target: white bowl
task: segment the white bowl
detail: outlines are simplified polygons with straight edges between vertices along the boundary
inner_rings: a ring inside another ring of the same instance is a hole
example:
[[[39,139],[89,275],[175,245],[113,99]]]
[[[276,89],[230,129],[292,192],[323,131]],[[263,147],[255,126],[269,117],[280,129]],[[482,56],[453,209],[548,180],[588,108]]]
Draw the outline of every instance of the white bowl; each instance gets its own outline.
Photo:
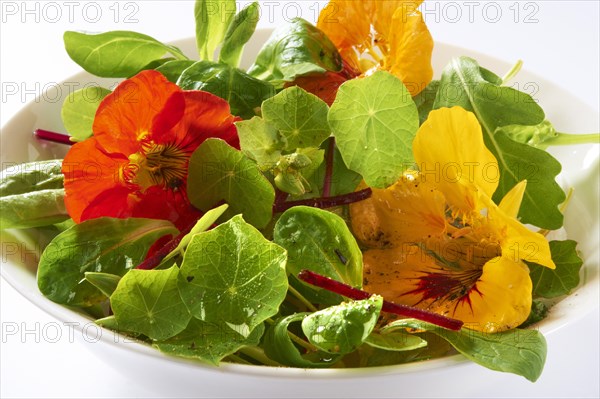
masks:
[[[493,372],[455,356],[412,364],[364,369],[326,370],[310,370],[225,364],[217,368],[166,356],[148,346],[132,342],[125,337],[96,327],[92,320],[46,299],[38,291],[35,276],[35,262],[30,255],[23,261],[17,255],[2,263],[1,275],[27,299],[63,323],[73,322],[82,333],[75,336],[98,336],[98,343],[83,342],[86,347],[120,372],[144,383],[147,388],[169,396],[188,395],[211,397],[230,397],[242,394],[247,397],[324,396],[332,397],[443,396],[459,382],[468,381],[463,390],[464,396],[469,396],[469,392],[482,392],[489,386],[499,387],[513,384],[530,384],[517,376]],[[598,206],[599,148],[597,144],[558,148],[552,151],[565,168],[558,180],[564,189],[574,188],[575,192],[566,213],[565,229],[569,238],[579,241],[579,248],[585,261],[580,285],[574,294],[565,298],[552,308],[550,315],[536,327],[548,336],[599,310],[599,211]],[[37,128],[64,132],[60,117],[62,99],[54,101],[32,101],[2,128],[0,154],[4,166],[27,161],[61,158],[67,149],[61,145],[37,141],[30,133]],[[536,89],[535,96],[559,131],[572,132],[598,132],[598,113],[558,86],[523,71],[516,80],[522,89]],[[474,56],[483,66],[499,73],[510,69],[510,64],[490,57],[452,46],[437,43],[434,55],[434,69],[438,75],[452,57],[462,55]],[[111,88],[117,81],[97,78],[81,72],[66,81],[84,84],[93,82]],[[255,53],[271,32],[263,30],[258,32],[246,49],[246,55]],[[68,92],[67,87],[53,86],[42,99],[64,97]],[[193,55],[195,43],[191,38],[174,44]],[[34,238],[16,234],[14,238],[3,237],[4,242],[30,243]],[[499,394],[498,390],[489,392],[493,396]]]

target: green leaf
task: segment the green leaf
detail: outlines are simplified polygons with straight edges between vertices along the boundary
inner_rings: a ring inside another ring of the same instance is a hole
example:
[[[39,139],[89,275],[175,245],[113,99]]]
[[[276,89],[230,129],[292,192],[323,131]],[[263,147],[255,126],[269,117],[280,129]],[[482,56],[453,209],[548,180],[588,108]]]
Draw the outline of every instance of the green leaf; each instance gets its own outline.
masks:
[[[282,91],[262,104],[262,114],[265,121],[273,123],[285,139],[286,145],[284,149],[288,151],[294,151],[299,148],[319,147],[323,141],[331,135],[327,120],[329,108],[327,104],[317,97],[296,86],[293,86]]]
[[[533,382],[537,380],[541,374],[545,363],[547,348],[545,339],[539,331],[531,330],[516,329],[497,333],[483,333],[466,329],[457,332],[444,329],[428,323],[412,319],[396,320],[381,331],[391,331],[408,328],[427,330],[439,336],[447,341],[457,350],[467,358],[483,366],[493,370],[513,373],[524,377]]]
[[[275,192],[271,184],[262,174],[255,163],[220,139],[208,139],[199,146],[190,159],[189,165],[188,188],[188,196],[192,204],[201,210],[207,211],[223,201],[231,207],[223,214],[227,218],[242,213],[247,221],[258,228],[264,228],[272,218],[272,209],[275,197]]]
[[[377,188],[385,188],[395,183],[400,177],[408,164],[413,163],[412,143],[419,125],[419,117],[417,108],[404,84],[396,77],[387,72],[379,71],[366,78],[348,81],[341,86],[336,99],[329,112],[329,122],[341,154],[348,168],[362,175],[369,186]]]
[[[167,255],[163,260],[163,262],[170,260],[178,254],[182,253],[189,244],[194,236],[203,232],[209,229],[223,214],[227,210],[229,206],[224,204],[205,213],[196,223],[189,233],[182,238],[176,248]]]
[[[324,33],[310,23],[300,18],[295,18],[290,23],[282,25],[276,29],[260,51],[253,66],[249,69],[248,73],[256,78],[273,83],[278,88],[282,88],[285,82],[293,81],[296,77],[312,73],[323,73],[327,71],[338,72],[342,70],[342,59],[335,46]]]
[[[98,34],[90,34],[68,31],[64,35],[65,48],[71,59],[87,71],[97,76],[104,77],[124,78],[132,76],[142,70],[151,62],[161,58],[169,52],[179,59],[187,59],[177,48],[163,44],[150,36],[130,31],[114,31]]]
[[[416,105],[419,113],[419,117],[420,125],[422,125],[428,117],[433,107],[440,85],[440,80],[433,80],[424,90],[413,98]]]
[[[64,177],[61,171],[62,160],[50,160],[46,161],[10,165],[0,173],[0,229],[39,227],[62,222],[69,219],[64,203]]]
[[[115,291],[110,298],[111,307],[120,329],[144,334],[153,340],[163,340],[175,336],[186,328],[191,317],[179,294],[178,283],[179,268],[173,265],[169,270],[131,270],[121,279]]]
[[[61,117],[66,130],[76,141],[82,141],[92,136],[93,133],[92,128],[96,112],[101,102],[111,91],[102,87],[92,86],[70,93],[63,103],[61,113]]]
[[[301,321],[310,314],[308,313],[297,313],[292,315],[278,319],[275,322],[266,332],[263,343],[264,351],[269,358],[287,366],[305,368],[328,368],[340,357],[326,353],[320,351],[316,353],[316,361],[302,355],[292,341],[288,332],[289,324]]]
[[[285,270],[286,254],[284,249],[264,238],[260,232],[245,222],[239,215],[212,230],[195,236],[187,248],[181,268],[179,287],[182,298],[193,316],[207,322],[228,326],[246,338],[254,328],[270,317],[276,314],[286,295],[288,286]]]
[[[545,298],[553,298],[569,294],[578,285],[580,280],[579,273],[583,262],[576,251],[577,242],[572,240],[565,241],[550,241],[550,247],[552,258],[557,268],[553,270],[548,268],[534,263],[528,263],[533,286],[533,295]]]
[[[526,328],[541,321],[541,320],[545,319],[548,314],[549,310],[548,306],[543,302],[539,300],[533,300],[531,310],[527,320],[520,325],[519,328]]]
[[[232,114],[238,115],[244,119],[249,119],[256,115],[256,111],[261,105],[263,101],[275,95],[275,88],[270,84],[254,78],[242,71],[225,64],[221,64],[208,61],[200,61],[191,66],[182,73],[177,83],[183,90],[200,90],[209,92],[222,98],[228,101],[231,107]]]
[[[65,192],[63,188],[37,191],[23,194],[0,197],[0,208],[2,211],[0,215],[0,229],[19,229],[46,226],[61,222],[70,219],[64,203]]]
[[[560,164],[544,151],[514,141],[497,128],[512,125],[522,125],[535,126],[541,124],[545,118],[543,110],[530,95],[508,87],[499,86],[497,81],[490,82],[490,71],[483,72],[475,60],[467,57],[453,59],[444,70],[434,108],[460,106],[476,115],[482,126],[486,145],[498,160],[500,171],[499,186],[493,198],[497,203],[520,181],[527,179],[528,183],[519,215],[521,222],[552,230],[562,227],[564,217],[557,207],[565,200],[565,194],[555,180],[556,175],[560,172]]]
[[[506,193],[510,191],[518,181],[527,180],[527,186],[518,216],[523,224],[529,224],[548,229],[556,229],[561,227],[563,223],[563,215],[558,206],[564,202],[566,198],[565,193],[555,180],[556,176],[562,171],[562,165],[554,157],[547,152],[512,140],[502,132],[497,132],[494,136],[495,145],[502,157],[502,162],[505,166],[500,166],[501,173],[498,188],[493,197],[495,202],[499,203]]]
[[[174,60],[165,63],[157,67],[155,70],[163,74],[169,81],[176,84],[181,75],[185,70],[191,66],[196,63],[196,61],[190,60]]]
[[[389,351],[393,351],[397,352],[408,351],[426,347],[427,345],[427,341],[415,335],[401,332],[394,332],[386,334],[380,334],[373,332],[365,341],[365,343],[373,347]]]
[[[236,352],[240,349],[246,346],[257,346],[265,330],[264,324],[260,324],[252,331],[248,337],[244,337],[237,333],[227,326],[209,323],[196,319],[192,319],[186,329],[179,334],[167,340],[154,343],[154,346],[164,353],[171,355],[197,360],[214,365],[218,365],[222,359]]]
[[[85,280],[85,272],[101,272],[122,276],[135,266],[143,261],[150,246],[163,236],[177,234],[177,230],[169,221],[130,218],[126,219],[98,218],[78,224],[59,234],[46,248],[40,258],[37,277],[39,289],[46,297],[55,302],[71,306],[87,307],[103,301],[107,298],[103,293]]]
[[[196,39],[198,51],[201,60],[213,60],[214,54],[218,46],[222,43],[231,21],[234,17],[236,12],[236,4],[235,0],[196,0],[195,7]]]
[[[505,134],[514,141],[524,144],[543,149],[545,149],[545,142],[554,138],[558,137],[558,134],[553,126],[549,121],[546,120],[541,123],[533,126],[515,125],[511,125],[500,127],[495,133],[501,132]]]
[[[3,163],[3,167],[7,167],[0,172],[0,197],[23,194],[35,191],[63,188],[64,181],[64,177],[61,170],[62,164],[62,160],[48,160],[44,161],[18,164]]]
[[[100,290],[106,297],[110,297],[116,289],[120,280],[121,280],[121,276],[113,275],[115,274],[92,272],[85,272],[84,275],[85,280]]]
[[[355,239],[342,218],[330,212],[312,207],[297,206],[286,211],[277,222],[274,232],[274,242],[285,248],[288,252],[287,272],[295,276],[303,269],[308,269],[325,276],[358,288],[362,287],[362,254]],[[317,288],[311,288],[317,292],[322,304],[339,303],[342,299],[339,295]]]
[[[246,156],[256,161],[262,171],[272,170],[279,160],[282,152],[287,145],[285,139],[274,124],[256,116],[249,120],[241,121],[235,123],[237,128],[241,149]]]
[[[227,64],[233,67],[238,67],[240,63],[243,49],[245,45],[250,39],[254,33],[260,17],[260,7],[258,2],[254,2],[239,12],[231,22],[225,35],[219,58],[219,62]]]
[[[303,319],[302,324],[302,330],[311,343],[325,352],[336,354],[344,354],[352,352],[364,342],[374,329],[380,314],[383,303],[383,297],[375,295],[368,299],[357,301],[347,302],[315,312]]]

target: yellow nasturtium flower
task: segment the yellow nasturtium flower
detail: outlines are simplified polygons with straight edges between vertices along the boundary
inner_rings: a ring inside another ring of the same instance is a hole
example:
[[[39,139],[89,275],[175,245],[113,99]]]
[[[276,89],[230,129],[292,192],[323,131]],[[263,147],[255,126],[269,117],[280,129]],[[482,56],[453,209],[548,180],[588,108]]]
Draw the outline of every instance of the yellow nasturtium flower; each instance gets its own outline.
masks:
[[[433,48],[433,40],[421,14],[417,8],[423,1],[375,0],[360,1],[356,0],[331,0],[320,14],[317,26],[326,33],[339,50],[344,59],[364,74],[368,75],[376,70],[386,70],[399,77],[405,84],[413,97],[420,92],[431,82],[433,74],[431,59]]]
[[[384,190],[374,189],[370,199],[352,205],[350,209],[353,231],[362,244],[370,248],[364,253],[365,289],[398,303],[422,308],[462,320],[467,328],[485,332],[504,331],[516,327],[526,320],[531,309],[532,285],[527,265],[523,261],[535,262],[551,269],[555,268],[548,243],[542,235],[531,231],[519,222],[516,217],[525,191],[526,180],[515,186],[497,206],[490,198],[497,187],[497,161],[483,143],[481,128],[473,114],[459,107],[432,110],[428,119],[419,130],[413,143],[413,153],[421,171],[408,171],[395,185]]]

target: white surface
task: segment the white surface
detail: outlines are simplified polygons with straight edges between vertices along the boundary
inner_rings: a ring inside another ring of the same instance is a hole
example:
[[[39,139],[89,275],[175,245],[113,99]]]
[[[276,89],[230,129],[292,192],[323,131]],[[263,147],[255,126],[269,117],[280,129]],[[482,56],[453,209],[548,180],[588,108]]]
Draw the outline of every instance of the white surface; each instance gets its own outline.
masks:
[[[511,2],[451,2],[428,2],[426,18],[435,39],[486,53],[505,60],[525,59],[525,68],[557,83],[598,110],[599,95],[599,4],[595,1],[578,2],[550,1],[517,3]],[[0,109],[0,122],[4,125],[25,103],[34,99],[35,94],[79,71],[79,67],[70,60],[62,48],[62,31],[67,30],[105,31],[113,29],[136,30],[166,41],[193,35],[193,1],[98,2],[41,2],[1,1],[0,50],[0,73],[2,105]],[[0,304],[2,334],[1,343],[1,397],[160,397],[164,395],[145,388],[143,379],[129,380],[105,365],[78,343],[74,332],[33,306],[2,280]],[[490,381],[488,390],[484,381],[457,381],[456,388],[448,390],[448,397],[596,397],[600,395],[598,383],[598,327],[599,321],[597,312],[548,337],[549,355],[545,373],[535,385],[511,378],[511,384],[497,384],[505,380],[490,372],[481,374]],[[302,17],[313,21],[316,1],[296,2],[263,2],[263,27],[272,26],[297,13],[296,4],[302,5]],[[524,23],[530,12],[536,12],[537,23]],[[496,18],[495,10],[501,10],[502,16],[497,23],[490,22]],[[290,392],[291,397],[302,396],[302,392]],[[515,9],[521,11],[515,23]],[[458,9],[463,15],[455,22]],[[427,387],[423,386],[423,395],[427,397]],[[57,9],[63,14],[58,18]]]

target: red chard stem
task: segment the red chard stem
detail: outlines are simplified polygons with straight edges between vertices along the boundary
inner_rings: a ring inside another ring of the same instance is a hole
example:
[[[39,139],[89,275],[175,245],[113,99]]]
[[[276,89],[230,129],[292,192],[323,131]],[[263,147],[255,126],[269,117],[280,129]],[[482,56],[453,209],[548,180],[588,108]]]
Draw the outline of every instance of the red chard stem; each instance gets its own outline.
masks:
[[[395,314],[406,317],[414,318],[445,328],[456,331],[460,330],[463,324],[462,321],[446,317],[432,312],[404,305],[397,304],[384,300],[383,303],[382,311]],[[299,273],[298,278],[307,283],[355,300],[363,300],[368,298],[373,294],[352,287],[348,285],[318,274],[308,270],[304,270]]]

